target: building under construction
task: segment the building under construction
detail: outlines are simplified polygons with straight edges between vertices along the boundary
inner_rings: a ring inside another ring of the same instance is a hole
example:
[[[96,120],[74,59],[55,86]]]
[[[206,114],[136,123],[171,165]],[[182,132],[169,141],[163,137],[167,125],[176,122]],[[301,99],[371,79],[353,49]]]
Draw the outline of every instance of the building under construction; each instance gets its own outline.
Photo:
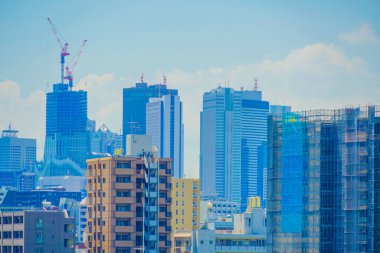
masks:
[[[269,116],[268,127],[268,207],[267,246],[268,252],[380,252],[380,115],[380,106],[367,106],[367,107],[347,108],[336,110],[319,110],[296,113],[287,113]]]

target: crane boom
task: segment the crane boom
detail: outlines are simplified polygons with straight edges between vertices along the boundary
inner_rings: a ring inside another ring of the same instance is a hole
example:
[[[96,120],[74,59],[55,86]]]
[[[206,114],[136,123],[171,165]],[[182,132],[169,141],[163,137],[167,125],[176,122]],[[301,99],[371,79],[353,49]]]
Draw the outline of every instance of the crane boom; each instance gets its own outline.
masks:
[[[68,66],[66,66],[66,75],[67,76],[63,77],[69,81],[69,88],[72,89],[73,85],[73,77],[72,73],[73,73],[77,64],[83,50],[83,49],[87,42],[87,40],[84,40],[81,45],[76,54],[71,61],[71,63],[72,63],[70,67]]]

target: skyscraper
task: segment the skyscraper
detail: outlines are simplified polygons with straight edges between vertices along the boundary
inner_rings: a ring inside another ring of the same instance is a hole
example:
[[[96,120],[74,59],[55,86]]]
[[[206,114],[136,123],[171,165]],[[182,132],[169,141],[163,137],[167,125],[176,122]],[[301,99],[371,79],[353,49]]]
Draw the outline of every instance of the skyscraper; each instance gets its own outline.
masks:
[[[10,186],[17,187],[17,177],[24,172],[29,172],[33,171],[36,161],[36,139],[18,138],[17,133],[19,132],[16,130],[12,130],[10,125],[8,130],[3,130],[0,140],[0,186]]]
[[[83,169],[87,166],[85,164],[87,153],[87,136],[86,132],[87,122],[87,92],[82,90],[77,91],[69,90],[69,85],[60,83],[53,85],[53,91],[46,94],[46,129],[45,150],[44,159],[50,166],[52,170],[50,175],[60,175],[65,172],[54,171],[53,164],[58,163],[62,160],[66,160],[74,162],[79,168]],[[71,172],[81,173],[78,169]]]
[[[182,178],[184,173],[183,162],[183,149],[184,139],[183,135],[184,131],[184,127],[182,121],[182,103],[179,96],[175,95],[165,95],[160,98],[150,98],[148,103],[146,105],[146,134],[152,136],[153,145],[158,148],[159,157],[172,158],[173,177],[178,178]]]
[[[261,91],[253,90],[244,90],[236,91],[231,88],[220,88],[220,87],[204,94],[203,99],[203,110],[201,113],[201,138],[200,167],[201,189],[204,196],[216,196],[240,203],[243,211],[246,207],[248,197],[255,196],[260,196],[263,200],[263,195],[264,187],[263,182],[264,178],[263,171],[266,166],[265,154],[267,138],[267,118],[269,107],[269,103],[262,100],[262,96]]]
[[[150,98],[159,97],[166,95],[178,95],[178,91],[173,89],[168,89],[166,84],[161,84],[149,85],[143,81],[143,77],[140,83],[136,83],[135,87],[125,88],[123,90],[123,143],[124,153],[126,153],[126,136],[129,134],[146,134],[146,105],[149,101]]]
[[[378,225],[380,221],[380,164],[379,160],[380,134],[380,107],[370,106],[361,108],[347,108],[336,110],[320,110],[271,115],[269,120],[268,141],[268,211],[267,242],[268,252],[380,252],[380,229]]]

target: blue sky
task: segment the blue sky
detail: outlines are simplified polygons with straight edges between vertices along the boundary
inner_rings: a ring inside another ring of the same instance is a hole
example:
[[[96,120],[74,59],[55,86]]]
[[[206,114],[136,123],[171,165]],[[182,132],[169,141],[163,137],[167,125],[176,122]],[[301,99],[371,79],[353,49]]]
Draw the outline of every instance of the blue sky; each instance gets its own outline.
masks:
[[[75,81],[79,82],[77,88],[86,88],[89,93],[89,117],[97,120],[98,126],[105,122],[113,132],[121,130],[121,88],[133,85],[144,71],[147,82],[160,82],[164,71],[172,88],[178,88],[184,102],[185,118],[185,171],[190,176],[198,176],[199,130],[199,115],[202,93],[221,84],[229,82],[232,87],[252,87],[254,78],[258,78],[265,99],[273,103],[290,104],[294,109],[329,108],[380,102],[380,72],[380,1],[60,1],[5,1],[0,2],[0,127],[5,128],[11,120],[15,128],[21,130],[20,135],[38,138],[39,157],[42,157],[44,128],[45,93],[50,88],[46,85],[59,81],[59,49],[45,17],[51,17],[57,28],[69,43],[71,54],[75,53],[84,38],[89,40],[74,74]]]

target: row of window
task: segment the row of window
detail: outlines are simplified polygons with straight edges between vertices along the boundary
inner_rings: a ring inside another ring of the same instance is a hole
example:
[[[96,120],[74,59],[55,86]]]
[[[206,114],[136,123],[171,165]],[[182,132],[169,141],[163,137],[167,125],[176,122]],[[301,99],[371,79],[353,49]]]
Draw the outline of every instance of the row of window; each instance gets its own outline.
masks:
[[[10,238],[18,239],[22,239],[23,237],[23,231],[13,231],[13,237],[12,235],[12,231],[3,231],[2,234],[0,232],[0,238],[7,239],[12,239]]]
[[[1,223],[5,224],[23,224],[23,221],[24,217],[22,216],[14,216],[12,220],[12,216],[3,216],[1,220],[0,218],[0,225]],[[13,223],[12,222],[13,219]]]
[[[25,252],[23,250],[23,246],[13,246],[13,252],[12,250],[12,246],[3,246],[0,248],[0,252],[5,253],[21,253]],[[38,253],[43,253],[41,252],[35,252]]]

